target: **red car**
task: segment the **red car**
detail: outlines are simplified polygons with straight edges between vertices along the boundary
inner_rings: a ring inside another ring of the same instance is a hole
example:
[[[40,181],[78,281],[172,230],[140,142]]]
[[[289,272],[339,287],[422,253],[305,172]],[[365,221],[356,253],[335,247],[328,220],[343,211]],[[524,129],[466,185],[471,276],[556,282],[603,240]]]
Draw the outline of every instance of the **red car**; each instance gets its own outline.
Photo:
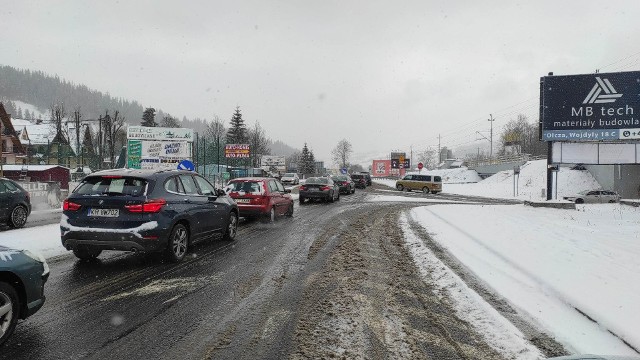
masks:
[[[258,178],[249,177],[233,179],[229,182],[226,189],[230,197],[236,201],[241,217],[250,218],[264,217],[273,222],[277,216],[285,215],[289,217],[293,216],[293,200],[290,194],[290,190],[285,189],[281,182],[276,179],[270,178]]]

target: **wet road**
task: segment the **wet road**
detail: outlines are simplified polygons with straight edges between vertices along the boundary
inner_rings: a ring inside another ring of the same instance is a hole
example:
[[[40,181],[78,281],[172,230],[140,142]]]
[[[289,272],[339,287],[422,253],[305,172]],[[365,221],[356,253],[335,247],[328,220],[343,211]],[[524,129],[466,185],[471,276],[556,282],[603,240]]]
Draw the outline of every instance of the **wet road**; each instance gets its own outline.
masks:
[[[374,210],[383,215],[386,208],[407,209],[414,205],[364,202],[369,193],[386,194],[383,188],[376,186],[342,198],[334,204],[316,203],[300,205],[296,201],[294,218],[281,218],[273,224],[255,221],[242,223],[235,242],[210,241],[193,246],[189,257],[179,264],[170,264],[157,257],[115,252],[103,253],[97,262],[80,262],[71,256],[60,257],[50,263],[51,275],[46,286],[47,301],[41,310],[26,321],[19,323],[15,333],[0,350],[0,359],[154,358],[161,359],[192,358],[284,358],[301,349],[300,324],[304,322],[306,314],[322,296],[308,298],[309,286],[318,280],[317,275],[327,264],[341,232],[347,231],[354,221],[362,223]],[[462,200],[456,196],[404,193],[409,197],[426,197],[445,200]],[[482,199],[464,198],[468,201],[483,203]]]

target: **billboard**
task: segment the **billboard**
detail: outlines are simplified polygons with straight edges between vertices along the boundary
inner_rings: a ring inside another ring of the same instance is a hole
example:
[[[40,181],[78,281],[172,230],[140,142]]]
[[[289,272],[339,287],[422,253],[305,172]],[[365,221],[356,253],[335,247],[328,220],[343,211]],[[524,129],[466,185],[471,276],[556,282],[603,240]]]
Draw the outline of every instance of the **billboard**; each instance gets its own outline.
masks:
[[[392,174],[390,173],[391,167],[391,160],[373,160],[371,171],[372,176],[379,177],[384,177],[389,176]]]
[[[127,130],[127,168],[136,169],[176,169],[179,162],[183,160],[187,160],[191,159],[192,145],[194,134],[192,129],[184,128],[170,128],[135,126],[129,126]]]
[[[261,160],[261,168],[266,171],[270,171],[273,167],[277,170],[282,172],[286,171],[286,163],[285,156],[262,155]]]
[[[226,158],[250,158],[250,144],[226,144],[224,152]]]
[[[613,140],[640,140],[640,72],[601,73],[582,75],[558,76],[547,76],[541,78],[541,109],[542,141],[590,141]]]
[[[155,127],[133,126],[129,126],[127,129],[127,139],[142,140],[155,140],[159,141],[168,140],[178,140],[182,141],[193,142],[194,136],[193,129],[185,128],[171,128]]]
[[[390,157],[391,161],[390,165],[392,169],[409,168],[410,168],[410,162],[408,158],[407,160],[406,153],[404,152],[391,152],[391,156]]]

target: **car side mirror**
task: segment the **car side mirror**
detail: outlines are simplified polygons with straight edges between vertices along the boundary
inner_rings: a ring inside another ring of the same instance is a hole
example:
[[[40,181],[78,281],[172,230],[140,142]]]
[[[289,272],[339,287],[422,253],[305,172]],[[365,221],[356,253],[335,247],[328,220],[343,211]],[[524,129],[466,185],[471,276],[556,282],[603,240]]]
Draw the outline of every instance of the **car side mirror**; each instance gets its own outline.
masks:
[[[222,189],[216,189],[216,192],[217,196],[222,196],[226,195],[226,192]]]

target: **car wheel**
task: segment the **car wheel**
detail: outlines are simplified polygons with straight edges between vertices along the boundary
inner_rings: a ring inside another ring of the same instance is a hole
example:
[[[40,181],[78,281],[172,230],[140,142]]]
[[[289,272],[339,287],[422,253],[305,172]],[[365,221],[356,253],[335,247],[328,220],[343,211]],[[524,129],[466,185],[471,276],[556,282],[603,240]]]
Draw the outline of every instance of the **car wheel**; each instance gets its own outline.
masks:
[[[271,208],[268,214],[267,221],[273,223],[276,219],[276,213],[275,206]]]
[[[397,186],[396,184],[396,188],[398,191],[402,191],[404,190],[404,186],[400,184],[398,184]]]
[[[98,248],[93,247],[84,245],[77,245],[73,250],[74,255],[79,259],[82,260],[91,260],[95,259],[101,254],[102,250]]]
[[[427,188],[426,186],[422,188],[423,193],[425,194],[429,194],[430,191],[428,187]]]
[[[351,194],[355,193],[355,187],[351,189]]]
[[[170,233],[168,245],[166,251],[166,255],[168,260],[172,262],[179,262],[185,257],[187,250],[189,242],[189,233],[187,229],[184,225],[180,224],[176,224]]]
[[[609,203],[616,203],[616,200],[609,200]]]
[[[584,202],[584,200],[580,198],[579,198],[575,200],[575,203],[578,204],[583,204]]]
[[[294,216],[293,215],[294,209],[293,201],[289,206],[289,207],[286,213],[285,212],[285,216],[290,217]]]
[[[336,199],[337,200],[339,201],[340,199],[340,192],[338,192],[338,195]]]
[[[21,228],[26,224],[27,220],[27,208],[22,205],[18,205],[12,210],[11,215],[9,220],[9,226],[13,228]]]
[[[4,282],[0,282],[0,345],[2,345],[13,332],[16,326],[18,320],[20,307],[18,295],[14,288],[10,285]]]
[[[327,200],[329,201],[327,202],[333,203],[335,201],[334,196],[336,194],[330,194],[330,195]]]
[[[226,231],[223,237],[223,240],[229,241],[233,241],[235,238],[237,233],[238,221],[238,216],[235,212],[231,212],[230,214],[228,223]]]

